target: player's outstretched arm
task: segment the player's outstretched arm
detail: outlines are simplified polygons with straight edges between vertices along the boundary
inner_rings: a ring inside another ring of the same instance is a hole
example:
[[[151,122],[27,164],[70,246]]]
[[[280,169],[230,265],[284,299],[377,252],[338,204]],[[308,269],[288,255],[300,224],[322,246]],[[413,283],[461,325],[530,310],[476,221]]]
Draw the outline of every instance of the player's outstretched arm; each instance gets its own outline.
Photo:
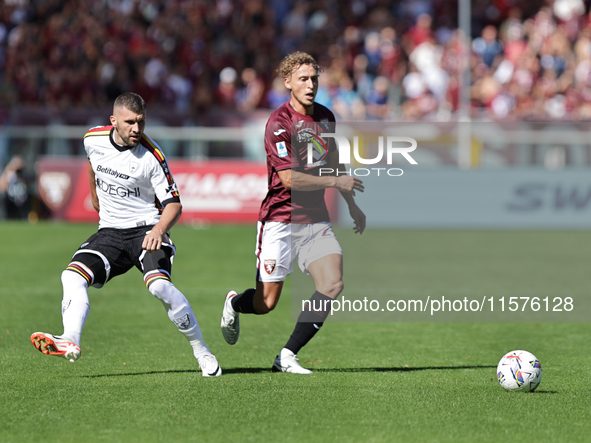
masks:
[[[182,210],[182,205],[178,202],[173,202],[167,204],[164,208],[159,221],[145,237],[142,246],[147,252],[152,252],[161,248],[163,236],[171,229],[181,216]]]

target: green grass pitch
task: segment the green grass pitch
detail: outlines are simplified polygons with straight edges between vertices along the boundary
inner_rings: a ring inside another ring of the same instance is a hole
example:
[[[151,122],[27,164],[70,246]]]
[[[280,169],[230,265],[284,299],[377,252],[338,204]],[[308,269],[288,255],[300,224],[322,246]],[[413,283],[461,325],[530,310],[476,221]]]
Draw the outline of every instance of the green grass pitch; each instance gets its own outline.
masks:
[[[250,287],[254,278],[254,227],[221,226],[198,230],[185,226],[174,227],[173,238],[178,248],[172,279],[192,303],[205,338],[225,370],[221,378],[202,378],[187,342],[168,319],[161,304],[144,287],[141,274],[134,269],[100,289],[90,289],[91,308],[82,339],[82,357],[75,364],[37,352],[28,339],[34,331],[61,333],[61,273],[75,250],[95,229],[95,225],[37,224],[1,223],[2,253],[0,257],[0,442],[216,442],[220,441],[469,442],[516,440],[531,441],[589,441],[591,428],[591,328],[589,323],[329,323],[299,355],[303,365],[314,370],[313,376],[271,373],[273,358],[292,332],[288,289],[276,310],[267,316],[241,316],[241,338],[235,346],[226,345],[218,327],[225,291]],[[591,288],[591,232],[391,231],[397,237],[397,265],[391,272],[393,296],[417,293],[450,294],[529,294],[538,292],[588,293]],[[541,359],[543,380],[536,393],[514,393],[503,390],[496,381],[496,364],[503,354],[514,349],[527,349]]]

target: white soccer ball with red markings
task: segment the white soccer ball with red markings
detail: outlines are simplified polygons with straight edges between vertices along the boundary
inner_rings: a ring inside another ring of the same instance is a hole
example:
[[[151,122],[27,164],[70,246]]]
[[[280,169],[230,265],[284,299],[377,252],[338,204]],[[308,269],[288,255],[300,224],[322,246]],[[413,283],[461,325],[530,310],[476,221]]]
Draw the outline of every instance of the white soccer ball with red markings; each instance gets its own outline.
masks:
[[[539,386],[542,378],[542,370],[540,362],[534,355],[527,351],[521,350],[516,350],[508,353],[503,356],[497,366],[497,378],[502,387],[511,391],[524,391],[528,392],[533,391]]]

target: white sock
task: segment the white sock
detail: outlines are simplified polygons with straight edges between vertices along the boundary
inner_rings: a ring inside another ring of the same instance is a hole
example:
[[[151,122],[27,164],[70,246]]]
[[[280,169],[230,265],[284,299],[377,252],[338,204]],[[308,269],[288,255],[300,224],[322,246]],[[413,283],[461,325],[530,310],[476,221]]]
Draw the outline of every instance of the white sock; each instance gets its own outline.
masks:
[[[150,283],[149,289],[152,294],[161,300],[171,321],[176,325],[178,330],[185,336],[193,348],[194,356],[198,358],[205,354],[211,353],[209,349],[205,343],[195,315],[187,299],[170,281],[163,279],[158,279]]]
[[[88,288],[87,281],[80,275],[72,271],[66,270],[62,272],[61,278],[63,287],[62,314],[62,320],[64,329],[63,336],[68,338],[79,346],[80,344],[82,331],[89,312],[89,307]]]

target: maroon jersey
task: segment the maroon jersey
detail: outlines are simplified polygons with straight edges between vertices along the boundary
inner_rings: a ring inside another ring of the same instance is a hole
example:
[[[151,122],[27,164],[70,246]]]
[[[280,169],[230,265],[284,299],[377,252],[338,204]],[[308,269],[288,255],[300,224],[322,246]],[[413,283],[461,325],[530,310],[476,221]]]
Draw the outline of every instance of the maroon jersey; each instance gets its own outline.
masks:
[[[273,221],[289,223],[315,223],[330,220],[324,197],[324,189],[313,191],[289,191],[283,186],[277,172],[288,169],[318,176],[320,167],[326,167],[328,156],[336,149],[333,138],[322,139],[318,135],[327,132],[334,132],[334,115],[329,109],[315,102],[313,115],[304,115],[294,110],[288,102],[275,111],[270,117],[266,125],[264,142],[267,156],[268,192],[262,203],[259,214],[259,221]],[[308,143],[313,145],[313,164],[308,166]]]

